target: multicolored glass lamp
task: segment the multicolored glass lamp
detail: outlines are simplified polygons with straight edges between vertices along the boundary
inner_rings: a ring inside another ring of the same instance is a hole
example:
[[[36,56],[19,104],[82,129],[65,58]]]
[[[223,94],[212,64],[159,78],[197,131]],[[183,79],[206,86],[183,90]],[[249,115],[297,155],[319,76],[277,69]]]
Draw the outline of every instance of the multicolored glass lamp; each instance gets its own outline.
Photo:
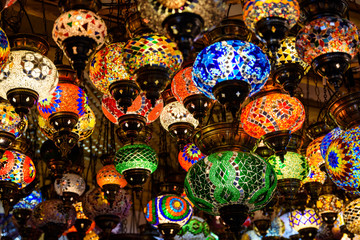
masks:
[[[280,41],[285,38],[285,34],[296,24],[300,16],[300,9],[299,4],[297,0],[248,0],[245,4],[243,8],[243,18],[245,23],[250,30],[255,33],[259,39],[266,43],[268,49],[272,52],[274,57],[280,45]]]
[[[359,221],[360,219],[358,214],[360,209],[360,199],[358,198],[351,202],[345,207],[343,215],[346,227],[351,233],[359,235],[360,233]]]
[[[276,188],[277,181],[275,172],[271,165],[255,154],[242,152],[224,151],[212,154],[194,164],[189,170],[184,183],[186,194],[192,203],[199,209],[213,215],[219,215],[230,228],[234,232],[238,232],[241,226],[248,216],[249,212],[262,208],[270,201]]]
[[[9,59],[0,75],[0,96],[5,99],[8,99],[15,108],[17,112],[23,116],[27,114],[32,106],[34,106],[38,100],[42,100],[49,96],[54,91],[58,81],[58,72],[53,62],[45,56],[49,49],[49,45],[46,40],[36,35],[24,34],[18,34],[10,37],[11,49]],[[2,40],[3,44],[5,40]]]
[[[146,93],[146,98],[150,100],[154,107],[156,100],[160,97],[160,93],[166,88],[172,77],[179,69],[183,61],[182,53],[177,48],[176,44],[169,39],[161,35],[150,33],[134,38],[128,41],[123,49],[125,61],[127,62],[128,70],[130,74],[136,74],[136,80],[142,91]]]
[[[79,199],[80,196],[85,192],[86,184],[84,180],[80,175],[72,173],[67,173],[63,175],[61,179],[56,179],[54,183],[54,188],[57,194],[62,197],[63,202],[66,207],[70,206]]]
[[[332,141],[338,137],[342,132],[341,128],[339,127],[338,127],[334,129],[326,135],[325,136],[322,141],[320,145],[320,149],[321,155],[325,161],[326,158],[326,154],[329,147]]]
[[[307,240],[311,240],[315,239],[316,234],[321,224],[321,219],[317,214],[314,209],[308,208],[306,208],[304,212],[297,210],[294,211],[290,213],[289,220],[290,226],[296,231],[300,233],[301,239]]]
[[[158,228],[160,232],[166,240],[170,239],[174,239],[174,237],[186,223],[188,223],[191,218],[193,213],[193,209],[187,201],[181,197],[173,194],[164,194],[166,195],[161,195],[151,200],[147,205],[145,212],[145,216],[147,221],[152,225]]]
[[[92,9],[80,9],[75,6],[72,9],[61,14],[55,21],[52,32],[52,36],[55,42],[64,52],[69,59],[72,65],[77,72],[78,78],[82,80],[82,72],[85,68],[87,62],[94,51],[100,49],[103,44],[104,44],[107,33],[107,28],[105,23],[101,17],[93,12]]]
[[[116,154],[115,162],[116,170],[125,177],[126,181],[132,186],[134,190],[138,192],[142,190],[142,186],[147,180],[151,173],[152,173],[157,169],[158,163],[158,158],[156,153],[154,149],[149,146],[145,144],[131,144],[120,148]]]
[[[83,206],[83,202],[79,201],[73,204],[73,205],[76,211],[76,219],[74,224],[71,228],[67,230],[66,235],[69,240],[87,239],[85,237],[87,233],[89,233],[93,230],[95,226],[95,222],[89,219],[84,213]]]
[[[193,80],[197,88],[206,96],[211,99],[216,99],[228,109],[235,116],[239,109],[241,104],[248,96],[252,96],[262,88],[267,80],[270,72],[270,64],[268,59],[259,47],[251,43],[238,40],[229,40],[217,42],[203,49],[197,56],[193,66]]]
[[[5,32],[0,28],[0,72],[2,72],[5,67],[7,61],[9,57],[10,51],[10,45],[9,41]]]
[[[299,55],[307,64],[311,65],[317,74],[323,77],[337,89],[341,86],[343,79],[343,74],[349,69],[351,59],[357,54],[359,47],[359,38],[357,26],[349,20],[342,18],[330,16],[325,16],[314,20],[307,24],[298,34],[296,40],[296,48]]]
[[[225,4],[221,1],[217,0],[181,1],[176,1],[166,0],[161,2],[154,0],[149,1],[147,0],[141,0],[138,4],[138,8],[142,16],[148,24],[150,28],[157,32],[165,35],[169,34],[170,38],[175,41],[186,59],[188,58],[194,39],[199,36],[201,32],[217,25],[225,15]]]
[[[184,225],[180,230],[175,237],[175,240],[210,240],[208,239],[211,235],[210,234],[210,227],[208,223],[202,218],[193,215],[189,221],[189,222]]]
[[[17,203],[13,206],[13,215],[16,220],[17,224],[21,227],[25,227],[25,224],[26,226],[28,220],[29,220],[33,210],[37,205],[43,201],[41,192],[37,190],[34,190],[27,196],[23,198]]]
[[[91,80],[94,85],[99,90],[106,95],[112,95],[117,102],[118,108],[123,110],[126,114],[128,108],[132,105],[133,102],[140,93],[140,88],[136,82],[134,77],[128,73],[125,66],[126,64],[123,57],[123,48],[125,44],[121,42],[118,42],[107,45],[97,52],[93,58],[90,65],[89,74]]]
[[[343,211],[344,203],[343,205],[343,200],[340,199],[340,198],[333,194],[323,194],[325,195],[320,195],[316,204],[318,211],[322,218],[323,222],[325,222],[328,226],[332,227],[338,217],[338,214]]]
[[[206,157],[195,144],[191,143],[188,143],[179,151],[178,158],[180,165],[187,173],[189,169],[194,163],[195,163]]]

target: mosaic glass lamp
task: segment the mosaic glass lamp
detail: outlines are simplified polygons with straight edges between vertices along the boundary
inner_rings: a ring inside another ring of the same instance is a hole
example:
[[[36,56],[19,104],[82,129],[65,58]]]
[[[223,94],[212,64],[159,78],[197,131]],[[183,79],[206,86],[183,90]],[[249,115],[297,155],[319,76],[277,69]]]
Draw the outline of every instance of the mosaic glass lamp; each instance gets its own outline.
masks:
[[[74,203],[73,205],[76,211],[76,219],[74,224],[71,228],[66,231],[66,235],[69,240],[71,240],[84,239],[87,233],[89,233],[93,230],[95,226],[95,222],[89,219],[88,218],[84,213],[83,209],[83,205],[81,201]]]
[[[310,208],[306,208],[304,212],[297,210],[293,211],[289,216],[289,220],[290,226],[296,231],[300,233],[301,239],[307,240],[311,240],[315,239],[316,234],[321,224],[321,219],[314,210]]]
[[[105,23],[100,16],[91,11],[83,9],[77,10],[70,10],[60,15],[55,21],[52,33],[53,38],[55,42],[65,53],[74,68],[77,72],[79,79],[81,79],[81,75],[86,65],[89,58],[96,49],[100,49],[104,43],[107,32],[107,28]]]
[[[356,234],[360,234],[360,219],[359,215],[360,205],[360,199],[358,198],[351,202],[345,207],[343,215],[346,227],[351,233]]]
[[[206,96],[211,99],[216,99],[235,115],[240,108],[240,104],[244,101],[246,97],[251,96],[260,90],[265,84],[268,78],[270,71],[270,64],[268,59],[259,47],[251,43],[238,40],[230,40],[217,42],[203,49],[197,56],[193,66],[193,80],[197,88]]]
[[[59,238],[64,231],[74,225],[76,216],[76,212],[74,207],[65,207],[62,201],[57,199],[50,199],[52,200],[47,200],[37,205],[33,211],[31,219],[37,228],[41,229],[45,234],[44,239],[55,239]]]
[[[141,191],[143,185],[147,180],[151,173],[152,173],[157,169],[158,163],[158,158],[156,153],[154,149],[149,146],[145,144],[133,144],[131,145],[127,145],[119,149],[116,155],[115,162],[116,170],[125,177],[126,181],[137,191]]]
[[[282,85],[287,92],[293,97],[294,92],[301,80],[304,75],[310,70],[310,66],[300,58],[297,52],[296,47],[296,37],[290,36],[281,41],[280,47],[276,53],[276,59],[273,77],[274,80]]]
[[[334,224],[337,218],[338,218],[338,214],[343,211],[344,203],[343,205],[343,200],[340,199],[340,198],[333,194],[326,194],[319,196],[316,205],[316,207],[318,211],[322,218],[323,222],[327,224],[329,226],[334,226]]]
[[[326,159],[326,154],[329,147],[332,141],[338,137],[342,132],[342,130],[338,127],[334,129],[326,135],[325,136],[322,141],[320,145],[320,148],[321,154],[324,160]]]
[[[284,39],[285,35],[297,22],[300,16],[300,9],[298,1],[294,0],[248,0],[245,4],[243,8],[243,17],[244,21],[247,26],[252,32],[256,33],[257,37],[266,43],[268,48],[275,54],[280,46],[280,41]]]
[[[9,57],[10,51],[10,45],[6,34],[0,27],[0,72],[2,72],[5,67],[7,61]]]
[[[193,81],[192,74],[192,65],[183,69],[176,74],[173,79],[171,83],[171,89],[172,93],[178,102],[182,103],[185,107],[195,118],[201,122],[205,116],[207,112],[211,107],[213,101],[207,97],[201,92],[198,90]]]
[[[177,138],[177,142],[179,146],[183,146],[187,143],[189,138],[192,134],[195,128],[198,126],[199,122],[193,116],[182,104],[177,101],[172,102],[167,104],[164,108],[160,115],[160,122],[162,126],[165,130],[169,131],[170,135]]]
[[[123,175],[122,175],[118,172],[117,171],[113,163],[108,165],[106,165],[97,172],[96,179],[97,183],[103,191],[106,198],[109,202],[111,206],[115,200],[115,197],[120,189],[125,187],[127,184],[127,182]]]
[[[172,239],[180,230],[191,218],[193,213],[193,209],[187,201],[181,197],[174,194],[164,194],[166,195],[161,195],[151,200],[147,205],[145,211],[145,216],[147,221],[152,225],[158,228],[160,232],[164,237],[166,239]]]
[[[220,215],[224,222],[229,226],[232,231],[237,232],[247,217],[250,211],[260,209],[270,202],[277,185],[276,174],[272,166],[257,155],[251,153],[227,151],[214,153],[199,161],[192,166],[187,173],[184,185],[186,194],[192,203],[199,209],[213,215]]]
[[[128,73],[125,65],[126,65],[125,61],[123,57],[123,51],[124,43],[119,42],[107,45],[97,52],[93,58],[90,65],[89,75],[92,82],[96,88],[106,95],[112,95],[116,100],[119,108],[123,110],[126,114],[128,108],[132,105],[132,103],[140,93],[140,89],[133,76]]]
[[[31,216],[33,210],[37,205],[43,201],[41,192],[37,190],[34,190],[27,196],[23,198],[17,203],[13,206],[13,215],[18,225],[22,227],[26,225]]]
[[[165,0],[166,1],[146,0],[141,0],[139,3],[138,8],[142,16],[148,24],[150,28],[157,32],[164,34],[164,35],[169,34],[170,38],[175,41],[184,55],[185,59],[187,58],[191,49],[194,39],[204,31],[219,24],[222,18],[225,17],[225,6],[223,1],[215,0],[184,1],[184,0],[177,1]]]
[[[179,151],[178,158],[180,165],[187,173],[189,169],[194,163],[195,163],[206,157],[195,144],[191,143],[189,143],[185,145],[183,149]]]
[[[85,192],[86,184],[84,180],[80,175],[72,173],[67,173],[63,175],[61,179],[56,179],[54,183],[54,187],[57,194],[62,197],[63,202],[64,200],[64,205],[68,206],[77,201],[81,195]]]
[[[303,105],[297,98],[281,93],[272,93],[270,92],[258,98],[249,103],[242,111],[240,119],[243,125],[243,127],[246,133],[255,138],[263,138],[264,143],[271,149],[273,150],[275,154],[281,157],[286,153],[286,146],[288,145],[290,137],[290,133],[297,131],[302,127],[305,119],[305,111]]]
[[[298,34],[296,40],[296,48],[299,55],[305,62],[312,66],[316,73],[322,77],[326,78],[329,83],[333,84],[337,90],[340,86],[343,79],[342,75],[349,69],[351,59],[357,54],[359,47],[359,39],[358,30],[355,24],[346,19],[328,16],[328,17],[325,16],[314,20],[307,24]]]
[[[189,222],[182,227],[175,237],[175,240],[209,240],[207,239],[211,236],[210,233],[210,228],[208,223],[202,218],[193,215]]]
[[[127,42],[123,50],[128,69],[130,74],[136,74],[136,80],[142,91],[146,93],[146,97],[151,101],[152,105],[155,105],[156,100],[160,97],[160,93],[166,88],[172,77],[179,69],[182,63],[183,59],[181,52],[177,49],[176,44],[169,39],[161,35],[150,33],[132,39]]]

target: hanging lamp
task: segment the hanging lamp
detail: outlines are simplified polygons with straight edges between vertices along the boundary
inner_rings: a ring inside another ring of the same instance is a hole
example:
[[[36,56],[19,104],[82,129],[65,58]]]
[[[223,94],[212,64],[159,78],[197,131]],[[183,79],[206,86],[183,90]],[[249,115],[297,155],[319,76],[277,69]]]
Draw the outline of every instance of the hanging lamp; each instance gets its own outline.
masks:
[[[314,209],[308,208],[306,208],[304,212],[303,212],[296,210],[290,213],[289,220],[290,226],[296,231],[300,233],[301,239],[306,240],[311,240],[315,239],[316,234],[321,224],[321,219],[317,214]]]
[[[60,179],[56,179],[54,183],[54,188],[57,194],[60,196],[64,203],[64,206],[68,207],[70,206],[78,200],[85,191],[86,185],[85,181],[84,180],[80,175],[72,173],[65,173]]]

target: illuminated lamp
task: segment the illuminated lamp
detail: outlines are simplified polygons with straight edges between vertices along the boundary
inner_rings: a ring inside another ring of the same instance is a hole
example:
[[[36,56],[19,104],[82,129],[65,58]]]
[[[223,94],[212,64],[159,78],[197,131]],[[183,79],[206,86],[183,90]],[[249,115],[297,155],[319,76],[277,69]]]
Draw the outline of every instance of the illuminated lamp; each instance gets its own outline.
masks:
[[[252,32],[256,33],[257,37],[261,40],[266,43],[268,49],[270,49],[274,56],[280,46],[280,41],[285,38],[285,34],[296,24],[300,16],[300,9],[298,1],[294,0],[248,0],[245,4],[243,8],[243,18],[246,25]]]
[[[89,233],[93,230],[95,226],[95,222],[90,220],[84,213],[83,209],[83,205],[81,201],[74,203],[73,205],[76,211],[76,219],[74,224],[71,228],[67,230],[66,235],[69,240],[73,240],[84,239],[87,234],[88,233]]]
[[[39,203],[43,201],[42,196],[40,191],[34,190],[27,196],[23,198],[17,203],[13,206],[13,216],[17,224],[21,227],[26,227],[27,223],[27,222],[30,218],[33,210]]]
[[[351,59],[357,54],[359,47],[359,41],[358,30],[355,24],[346,19],[330,16],[324,16],[310,22],[301,29],[296,38],[296,48],[299,55],[305,62],[312,66],[312,67],[319,76],[323,77],[338,90],[343,81],[343,74],[349,69]]]
[[[345,207],[343,215],[346,227],[348,231],[354,234],[360,234],[359,221],[360,220],[359,217],[358,213],[360,208],[360,199],[356,199],[351,202]]]
[[[320,215],[321,215],[323,222],[327,224],[328,226],[332,228],[333,227],[335,222],[338,217],[338,214],[343,211],[343,201],[333,194],[326,194],[324,195],[320,195],[316,203],[316,206]]]
[[[149,202],[144,210],[146,220],[152,225],[158,228],[160,233],[164,236],[164,239],[172,239],[180,230],[191,218],[193,213],[193,209],[187,201],[181,197],[173,194],[164,194],[166,195],[161,195],[153,199]]]
[[[64,206],[68,207],[72,205],[72,203],[76,202],[83,193],[85,192],[86,184],[83,178],[77,174],[71,173],[67,173],[63,175],[61,179],[56,179],[54,183],[54,187],[57,194],[62,197],[63,203],[64,201]]]
[[[321,219],[314,210],[310,208],[306,208],[304,212],[297,210],[294,211],[290,213],[289,220],[290,226],[296,231],[300,233],[301,239],[306,240],[311,240],[315,239],[317,232],[320,227],[321,223]]]
[[[123,51],[124,43],[118,42],[120,43],[114,43],[107,45],[97,52],[93,58],[91,62],[89,72],[89,76],[92,82],[96,88],[106,95],[112,95],[117,102],[117,106],[121,109],[126,113],[128,108],[132,105],[132,103],[140,93],[140,89],[134,78],[127,72],[123,56]]]
[[[175,240],[210,240],[210,227],[208,223],[203,219],[199,217],[193,215],[187,224],[184,225],[180,230],[175,237]]]
[[[242,102],[249,96],[251,96],[257,92],[264,86],[270,72],[270,64],[266,56],[259,47],[251,43],[238,40],[228,40],[214,43],[201,51],[197,56],[193,66],[192,77],[197,88],[206,96],[211,99],[216,99],[222,104],[235,116],[239,109]]]
[[[275,172],[271,165],[258,156],[251,153],[228,151],[224,151],[212,154],[194,164],[189,170],[184,183],[186,194],[192,203],[200,210],[213,215],[219,215],[230,228],[233,232],[237,233],[248,216],[249,212],[263,208],[271,199],[276,188],[277,181]]]
[[[193,164],[206,157],[205,155],[201,153],[200,149],[194,144],[193,143],[189,143],[185,145],[183,149],[179,151],[178,158],[180,165],[187,173],[189,169]]]
[[[154,106],[162,91],[166,88],[172,77],[179,69],[183,60],[181,52],[177,49],[176,44],[169,39],[161,35],[151,33],[133,38],[128,41],[123,49],[124,54],[124,58],[127,63],[128,70],[130,74],[136,74],[136,80],[142,91],[146,93],[146,98],[150,100],[152,105]]]
[[[334,129],[326,135],[325,136],[322,141],[320,145],[320,148],[321,154],[324,160],[325,160],[327,151],[332,141],[338,137],[342,132],[342,130],[338,127]]]

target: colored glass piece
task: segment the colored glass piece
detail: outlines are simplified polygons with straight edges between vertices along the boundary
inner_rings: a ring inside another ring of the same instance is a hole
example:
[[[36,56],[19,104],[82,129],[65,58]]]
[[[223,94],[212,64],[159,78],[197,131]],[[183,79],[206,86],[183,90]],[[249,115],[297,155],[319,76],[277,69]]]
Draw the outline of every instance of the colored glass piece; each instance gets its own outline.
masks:
[[[325,160],[327,151],[332,141],[338,137],[341,134],[342,130],[338,127],[334,129],[325,136],[322,141],[320,147],[321,154],[324,160]]]
[[[311,64],[314,59],[322,55],[327,53],[340,52],[349,54],[353,58],[359,50],[359,39],[358,30],[355,24],[348,20],[334,17],[323,17],[314,20],[301,29],[296,38],[296,48],[299,55],[306,63]]]
[[[302,185],[303,184],[310,182],[318,182],[322,184],[325,182],[326,178],[326,174],[325,172],[320,170],[319,166],[311,165],[309,165],[310,171],[309,170],[309,175],[302,181]]]
[[[92,82],[96,88],[106,95],[110,95],[109,86],[113,83],[117,81],[126,80],[135,80],[127,71],[125,65],[126,64],[123,57],[123,51],[124,43],[119,42],[107,45],[97,52],[93,58],[90,65],[89,72],[89,76]]]
[[[252,211],[262,208],[270,201],[275,190],[277,183],[276,174],[272,166],[260,157],[252,153],[225,151],[224,152],[214,153],[199,161],[190,168],[185,179],[185,188],[186,194],[192,203],[201,210],[214,215],[219,215],[219,209],[222,207],[235,204],[240,204],[245,205]]]
[[[134,144],[132,145],[127,145],[119,149],[116,154],[115,163],[116,169],[119,173],[123,174],[124,171],[131,169],[146,169],[153,173],[157,169],[158,163],[158,159],[157,154],[154,149],[149,146],[145,144]]]
[[[297,210],[293,211],[289,216],[289,222],[291,227],[296,231],[298,231],[305,228],[315,228],[319,229],[319,228],[321,224],[321,219],[312,208],[306,208],[303,213],[301,211]]]
[[[5,67],[7,62],[9,58],[10,50],[10,45],[7,37],[5,32],[0,28],[0,72],[2,72]]]
[[[3,70],[0,74],[0,96],[5,99],[7,98],[7,92],[13,89],[22,88],[33,90],[39,95],[39,100],[43,100],[53,93],[58,82],[58,72],[53,62],[48,58],[39,53],[25,50],[16,50],[10,52],[9,58]]]
[[[71,112],[76,114],[80,117],[84,115],[87,111],[88,105],[88,98],[85,92],[79,87],[73,84],[69,83],[59,83],[52,95],[46,99],[39,101],[37,106],[40,114],[43,117],[47,120],[49,116],[55,113],[62,112]]]
[[[151,200],[147,205],[145,212],[145,217],[148,222],[152,225],[156,227],[160,224],[170,223],[179,224],[181,227],[187,223],[191,218],[193,213],[193,209],[187,201],[181,197],[173,194],[166,194],[157,197]]]
[[[0,131],[4,131],[13,134],[17,138],[19,138],[26,130],[28,125],[28,121],[26,116],[24,116],[23,121],[18,113],[16,113],[15,108],[9,103],[4,101],[0,103]]]
[[[312,141],[308,146],[306,150],[306,157],[309,163],[309,165],[321,167],[320,166],[325,163],[324,159],[322,157],[320,149],[321,143],[325,136],[321,136]]]
[[[147,121],[147,125],[153,122],[159,117],[164,105],[161,97],[157,100],[155,106],[153,107],[150,100],[146,98],[145,93],[141,93],[133,102],[131,106],[127,110],[126,114],[137,114],[145,117]],[[105,116],[113,123],[118,124],[118,118],[125,115],[124,111],[118,108],[116,101],[111,95],[104,95],[102,99],[102,110]]]
[[[256,32],[256,23],[265,18],[274,17],[282,18],[287,20],[289,24],[289,29],[293,27],[299,19],[300,15],[300,10],[299,3],[295,0],[248,0],[245,4],[243,10],[243,19],[246,25],[251,31]]]
[[[210,229],[209,225],[205,220],[201,218],[193,215],[189,222],[182,227],[175,238],[175,240],[207,240],[207,239],[210,235]]]
[[[344,206],[343,201],[335,195],[333,194],[325,194],[327,195],[323,195],[319,196],[316,206],[320,214],[325,213],[330,213],[328,212],[334,213],[338,213],[342,212]]]
[[[168,131],[169,130],[169,126],[175,123],[179,123],[184,122],[191,124],[195,129],[197,127],[199,123],[187,109],[180,103],[176,101],[175,101],[166,105],[160,115],[160,122],[163,127]]]
[[[118,172],[113,164],[109,164],[111,165],[106,165],[97,172],[96,179],[97,183],[101,188],[106,184],[115,184],[120,186],[120,188],[124,188],[127,184],[127,182],[123,175],[122,175]]]
[[[63,174],[62,178],[55,181],[54,185],[56,193],[60,196],[62,196],[64,192],[70,193],[74,193],[80,196],[84,193],[86,188],[86,184],[83,178],[77,174],[71,173],[65,173],[67,174]]]
[[[193,81],[199,90],[210,99],[216,99],[212,92],[215,85],[224,81],[233,80],[243,81],[249,84],[251,88],[249,96],[251,96],[260,90],[265,84],[268,78],[270,71],[270,63],[266,55],[261,50],[259,47],[251,43],[238,40],[230,40],[226,41],[217,42],[203,49],[197,56],[193,66]]]
[[[17,0],[7,0],[4,8],[7,8],[14,4]]]
[[[205,155],[201,153],[200,149],[194,144],[192,143],[188,143],[188,144],[184,146],[183,150],[180,151],[178,156],[178,160],[182,168],[186,171],[190,170],[189,169],[193,164],[206,157]]]
[[[358,198],[351,202],[345,207],[343,216],[345,221],[346,227],[349,231],[355,234],[360,234],[360,214],[359,216],[360,210],[360,199]]]
[[[13,209],[28,209],[33,210],[39,203],[43,201],[41,192],[36,190],[34,190],[27,196],[21,199],[18,203],[14,205]]]
[[[267,160],[274,168],[278,180],[283,179],[288,179],[290,178],[302,180],[308,176],[309,172],[309,167],[305,157],[297,153],[293,152],[287,152],[285,156],[284,157],[284,161],[281,161],[280,157],[275,155],[270,156]]]
[[[242,110],[240,118],[246,133],[255,138],[259,138],[268,133],[283,130],[289,130],[292,132],[299,130],[302,126],[305,119],[305,111],[303,105],[297,98],[289,96],[290,95],[279,93],[272,93],[259,98],[251,102]]]

